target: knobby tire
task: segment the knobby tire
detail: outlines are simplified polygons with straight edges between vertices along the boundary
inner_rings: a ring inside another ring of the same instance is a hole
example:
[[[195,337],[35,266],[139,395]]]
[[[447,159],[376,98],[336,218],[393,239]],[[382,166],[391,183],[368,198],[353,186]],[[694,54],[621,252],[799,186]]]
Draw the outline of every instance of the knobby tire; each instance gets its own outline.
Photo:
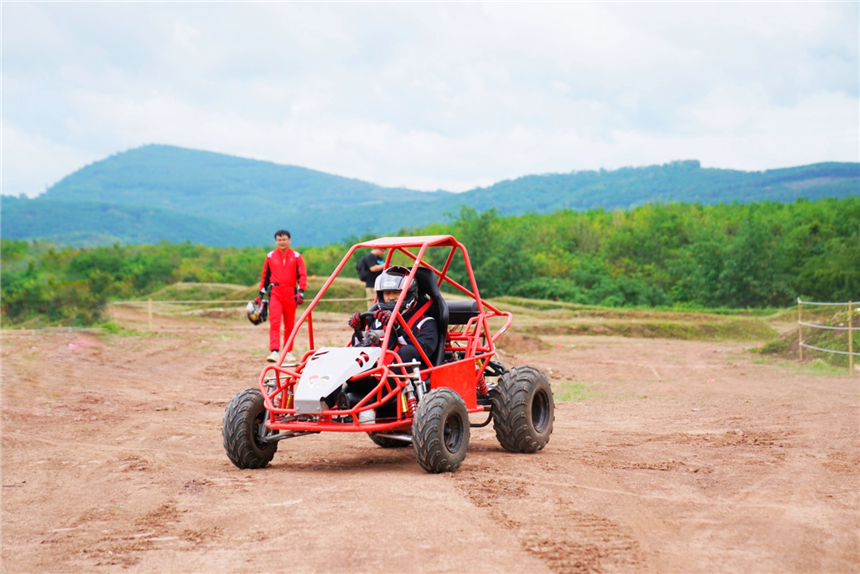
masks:
[[[225,410],[222,432],[224,447],[228,457],[234,465],[241,469],[254,469],[266,467],[273,458],[278,447],[278,442],[263,443],[258,440],[258,431],[260,422],[265,420],[266,413],[262,393],[256,388],[249,388],[236,395],[230,402]]]
[[[462,398],[453,390],[446,388],[438,388],[429,392],[419,404],[413,420],[413,447],[418,463],[429,473],[454,472],[462,463],[465,458],[470,435],[468,411]]]
[[[493,425],[498,441],[506,451],[519,453],[533,453],[543,449],[549,441],[554,421],[554,401],[551,387],[544,373],[533,367],[525,366],[511,369],[500,377],[497,384],[491,391]]]

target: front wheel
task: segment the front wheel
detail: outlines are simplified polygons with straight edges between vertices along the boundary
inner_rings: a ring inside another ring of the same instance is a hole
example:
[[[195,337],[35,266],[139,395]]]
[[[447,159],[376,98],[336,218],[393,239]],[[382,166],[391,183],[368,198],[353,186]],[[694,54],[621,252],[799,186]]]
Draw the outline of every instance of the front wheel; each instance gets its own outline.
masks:
[[[462,398],[453,390],[446,388],[439,388],[430,391],[419,404],[413,420],[413,446],[416,457],[422,468],[431,473],[453,472],[460,466],[465,458],[470,436],[470,428],[467,408]]]
[[[254,469],[266,467],[273,458],[278,447],[278,442],[265,443],[260,439],[271,432],[265,425],[267,411],[266,411],[263,397],[258,388],[249,388],[236,395],[230,402],[225,411],[222,430],[223,444],[228,457],[235,466],[241,469]]]
[[[525,366],[511,369],[500,377],[497,385],[490,391],[493,425],[497,438],[502,447],[509,452],[532,453],[543,449],[548,442],[553,429],[554,415],[554,401],[551,387],[544,373],[533,367]]]

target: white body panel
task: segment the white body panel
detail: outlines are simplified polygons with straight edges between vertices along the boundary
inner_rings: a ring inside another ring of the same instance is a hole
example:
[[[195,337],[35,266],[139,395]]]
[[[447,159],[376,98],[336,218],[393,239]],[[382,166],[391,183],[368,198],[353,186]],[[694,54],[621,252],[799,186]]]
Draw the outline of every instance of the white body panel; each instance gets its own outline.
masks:
[[[294,393],[295,408],[297,414],[313,414],[321,412],[321,400],[337,389],[351,377],[374,368],[383,351],[378,347],[337,347],[333,348],[323,347],[316,351],[308,361],[296,386]]]

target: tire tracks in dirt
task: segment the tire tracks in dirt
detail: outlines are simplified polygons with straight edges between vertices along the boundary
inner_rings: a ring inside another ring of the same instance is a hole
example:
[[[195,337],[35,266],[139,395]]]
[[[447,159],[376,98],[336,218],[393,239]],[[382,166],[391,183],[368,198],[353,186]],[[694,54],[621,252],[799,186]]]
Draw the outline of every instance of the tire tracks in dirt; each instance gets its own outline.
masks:
[[[525,475],[515,476],[494,474],[492,467],[478,470],[462,470],[454,476],[455,485],[474,505],[485,510],[492,520],[512,533],[524,551],[536,557],[556,574],[586,574],[638,570],[643,563],[643,555],[636,540],[624,527],[613,520],[578,509],[575,500],[565,492],[575,485],[542,481],[537,485]]]

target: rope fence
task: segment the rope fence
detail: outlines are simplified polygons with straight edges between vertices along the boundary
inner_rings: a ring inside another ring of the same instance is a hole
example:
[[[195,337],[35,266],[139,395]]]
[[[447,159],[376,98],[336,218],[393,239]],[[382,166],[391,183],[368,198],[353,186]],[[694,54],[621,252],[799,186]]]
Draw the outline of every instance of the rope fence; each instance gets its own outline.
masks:
[[[849,375],[854,374],[854,357],[860,354],[853,351],[853,331],[860,331],[860,327],[853,326],[854,302],[822,302],[802,301],[799,296],[797,300],[798,306],[798,333],[799,357],[802,362],[804,348],[832,354],[845,355],[849,356]],[[825,306],[848,306],[848,327],[825,325],[802,321],[802,305]],[[848,352],[811,345],[803,341],[803,327],[818,329],[840,331],[846,331],[848,338]],[[198,305],[227,304],[243,304],[248,302],[244,300],[159,300],[154,302],[151,298],[146,300],[120,300],[112,301],[111,304],[129,305],[147,305],[148,329],[153,331],[153,303],[164,304],[194,304]],[[325,299],[324,302],[351,302],[366,301],[366,298],[337,298]]]
[[[841,330],[845,331],[852,330],[860,330],[860,327],[856,328],[843,327],[835,326],[830,326],[811,323],[801,322],[803,321],[798,321],[799,325],[815,328],[830,330]]]
[[[844,351],[826,349],[819,347],[803,343],[803,347],[824,352],[835,354],[848,355],[860,355],[860,353],[852,353]]]
[[[805,348],[832,354],[847,355],[849,359],[849,375],[854,374],[854,356],[860,356],[860,353],[855,353],[853,349],[853,332],[860,330],[860,327],[854,327],[853,323],[854,307],[854,302],[822,302],[802,301],[799,296],[797,299],[798,307],[798,334],[799,356],[800,360],[803,361],[803,349]],[[824,325],[806,322],[802,321],[802,308],[803,304],[817,306],[848,306],[848,327],[838,326]],[[818,347],[805,343],[803,339],[803,327],[826,330],[846,331],[848,339],[848,351],[843,351]]]

